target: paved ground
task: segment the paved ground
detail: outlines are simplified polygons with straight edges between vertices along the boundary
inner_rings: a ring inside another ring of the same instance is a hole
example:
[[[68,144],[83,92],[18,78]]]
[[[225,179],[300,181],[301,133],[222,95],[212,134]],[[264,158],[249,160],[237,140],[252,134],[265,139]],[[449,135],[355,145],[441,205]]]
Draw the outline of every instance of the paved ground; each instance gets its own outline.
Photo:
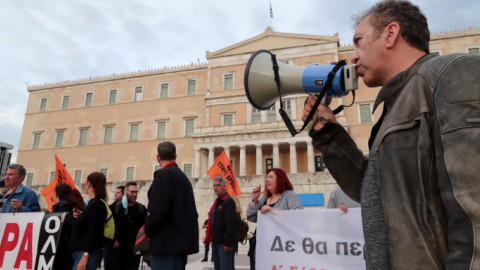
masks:
[[[203,243],[200,243],[200,252],[196,254],[189,256],[187,265],[186,270],[214,270],[213,262],[207,261],[209,262],[200,262],[203,258],[204,254],[204,247]],[[239,245],[239,251],[235,259],[235,270],[250,270],[249,261],[249,257],[247,256],[248,248],[248,244],[246,245]],[[151,270],[146,264],[142,267],[141,265],[139,269],[144,270]],[[211,255],[209,254],[209,260]]]

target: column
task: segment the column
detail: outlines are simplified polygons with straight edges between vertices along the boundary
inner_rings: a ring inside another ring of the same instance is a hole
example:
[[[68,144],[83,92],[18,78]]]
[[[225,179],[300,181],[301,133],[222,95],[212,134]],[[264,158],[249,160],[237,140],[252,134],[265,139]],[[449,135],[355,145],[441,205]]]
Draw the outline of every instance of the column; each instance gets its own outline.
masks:
[[[195,148],[194,150],[195,152],[195,156],[194,173],[194,177],[196,178],[200,177],[200,150],[199,148]]]
[[[312,143],[309,141],[307,141],[307,154],[308,168],[308,172],[315,172],[314,156],[314,152]]]
[[[226,146],[224,149],[225,152],[228,158],[230,159],[230,146]]]
[[[240,176],[245,176],[246,174],[246,146],[244,145],[240,145]]]
[[[260,144],[261,145],[256,145],[256,175],[262,175],[263,173],[263,160],[262,149],[262,145]]]
[[[208,154],[208,168],[207,170],[213,165],[214,161],[214,147],[212,146],[213,147],[209,147],[208,150],[209,151]]]
[[[280,168],[280,163],[279,148],[279,144],[277,143],[273,143],[273,167],[276,168]]]
[[[296,148],[296,142],[290,142],[290,173],[297,173],[297,165]]]

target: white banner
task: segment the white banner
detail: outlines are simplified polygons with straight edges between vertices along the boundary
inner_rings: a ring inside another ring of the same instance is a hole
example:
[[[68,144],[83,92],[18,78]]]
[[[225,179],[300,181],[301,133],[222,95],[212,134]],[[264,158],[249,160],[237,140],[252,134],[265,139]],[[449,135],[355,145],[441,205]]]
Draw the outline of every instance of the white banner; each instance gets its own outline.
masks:
[[[256,269],[263,270],[304,270],[365,269],[365,264],[363,248],[364,244],[360,208],[350,208],[346,215],[339,209],[315,209],[272,211],[264,215],[259,212],[257,222],[256,261]]]
[[[37,213],[0,214],[0,269],[10,270],[15,269],[27,269],[44,270],[51,269],[63,223],[63,213],[47,213],[39,212]]]

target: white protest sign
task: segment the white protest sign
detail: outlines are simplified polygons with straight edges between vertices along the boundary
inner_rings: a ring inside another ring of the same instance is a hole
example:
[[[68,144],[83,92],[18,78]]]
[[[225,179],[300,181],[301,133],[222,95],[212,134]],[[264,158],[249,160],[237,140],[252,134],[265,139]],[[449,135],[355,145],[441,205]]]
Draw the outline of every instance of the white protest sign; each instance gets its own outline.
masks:
[[[47,213],[39,212],[37,213],[0,214],[0,270],[25,269],[44,270],[51,269],[63,223],[63,213]]]
[[[340,209],[315,209],[272,211],[264,215],[259,212],[257,222],[256,261],[256,269],[267,270],[310,270],[353,269],[365,269],[365,264],[363,248],[364,244],[360,208],[350,208],[347,214],[343,213]]]

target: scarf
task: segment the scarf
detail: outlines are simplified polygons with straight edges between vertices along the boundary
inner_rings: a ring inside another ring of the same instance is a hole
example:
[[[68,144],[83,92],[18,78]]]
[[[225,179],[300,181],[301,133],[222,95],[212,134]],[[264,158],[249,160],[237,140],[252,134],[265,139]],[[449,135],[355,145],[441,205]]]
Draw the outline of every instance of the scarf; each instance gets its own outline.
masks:
[[[207,226],[207,230],[206,235],[204,240],[204,244],[207,244],[211,242],[212,240],[213,235],[211,229],[211,218],[212,212],[214,208],[217,203],[222,201],[228,196],[228,192],[226,192],[220,199],[218,198],[216,199],[210,209],[209,214]]]

